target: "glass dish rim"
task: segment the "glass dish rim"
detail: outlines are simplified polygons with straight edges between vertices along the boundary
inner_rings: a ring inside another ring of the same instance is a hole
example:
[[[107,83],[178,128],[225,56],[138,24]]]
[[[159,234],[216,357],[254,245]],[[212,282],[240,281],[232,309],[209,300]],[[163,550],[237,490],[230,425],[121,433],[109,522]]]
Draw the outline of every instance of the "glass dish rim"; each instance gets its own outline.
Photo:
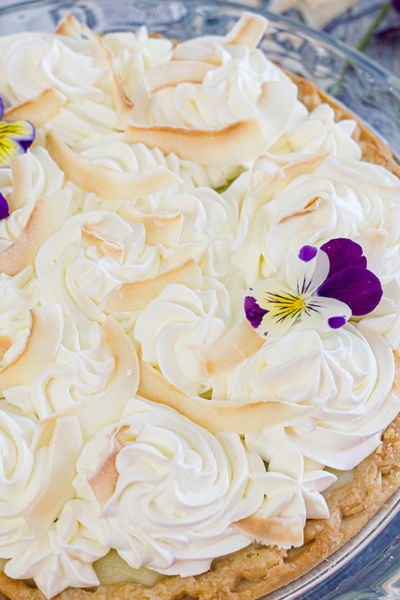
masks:
[[[367,70],[384,80],[390,88],[400,91],[400,78],[390,71],[367,56],[326,32],[312,28],[303,23],[291,20],[290,18],[283,15],[273,13],[262,7],[253,7],[237,2],[232,2],[228,0],[206,0],[199,5],[198,0],[175,0],[184,5],[192,5],[199,8],[200,10],[209,8],[216,9],[228,9],[239,13],[244,11],[265,16],[269,21],[277,24],[281,23],[295,29],[298,29],[308,36],[321,42],[329,46],[342,53],[348,61],[352,61],[358,64],[362,68]],[[41,5],[45,6],[56,2],[58,0],[23,0],[0,6],[0,15],[5,13],[17,11],[29,6],[36,5]],[[95,0],[100,4],[105,3],[109,0]],[[71,7],[72,9],[77,0],[71,0]],[[148,1],[150,5],[151,0],[140,0],[144,2]],[[64,0],[67,5],[70,0]]]

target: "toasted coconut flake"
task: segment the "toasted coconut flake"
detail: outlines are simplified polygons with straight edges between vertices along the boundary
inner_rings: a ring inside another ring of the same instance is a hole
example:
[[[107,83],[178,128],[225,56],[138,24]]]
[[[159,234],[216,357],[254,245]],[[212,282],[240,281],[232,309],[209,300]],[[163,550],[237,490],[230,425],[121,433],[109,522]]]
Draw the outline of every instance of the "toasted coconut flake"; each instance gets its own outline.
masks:
[[[367,260],[367,265],[369,270],[379,277],[383,267],[387,244],[387,239],[388,235],[387,232],[381,232],[373,228],[369,228],[361,235],[358,241],[362,247]]]
[[[105,59],[110,73],[111,85],[111,91],[117,118],[117,128],[124,130],[131,116],[134,104],[128,97],[125,92],[121,76],[115,71],[113,63],[113,56],[111,51],[107,47],[100,36],[96,34],[85,25],[83,23],[81,26],[83,32],[96,43],[100,52]]]
[[[84,440],[90,439],[99,430],[106,425],[119,420],[129,399],[134,398],[138,388],[139,380],[139,364],[136,352],[131,342],[119,323],[110,315],[101,328],[102,340],[108,351],[115,359],[115,367],[107,383],[105,390],[93,398],[76,403],[72,408],[40,422],[37,427],[32,445],[35,451],[40,447],[48,445],[53,433],[56,422],[60,417],[69,416],[76,416],[80,423]]]
[[[46,137],[46,147],[51,157],[64,173],[66,178],[71,181],[83,191],[92,192],[99,196],[117,201],[126,200],[132,200],[161,191],[182,183],[181,177],[163,167],[154,167],[135,173],[118,173],[93,163],[81,155],[76,153],[65,144],[54,130],[50,130]]]
[[[129,425],[123,425],[116,429],[111,436],[111,443],[109,452],[103,460],[96,471],[88,478],[88,482],[92,489],[99,503],[105,504],[114,493],[119,475],[116,466],[116,459],[123,446],[123,441],[120,434],[129,429]]]
[[[84,24],[80,24],[70,12],[65,19],[61,21],[55,33],[69,36],[78,39],[83,35],[90,39],[96,44],[100,54],[105,60],[110,74],[111,86],[111,92],[117,117],[117,127],[122,130],[125,129],[131,115],[134,104],[127,96],[124,89],[122,79],[120,75],[114,69],[112,52],[105,45],[100,35],[96,34],[88,27]]]
[[[144,72],[142,76],[146,90],[149,96],[167,87],[173,87],[183,82],[196,83],[202,83],[207,72],[216,68],[215,65],[204,63],[197,61],[183,60],[181,61],[171,61],[152,68]]]
[[[81,34],[81,25],[79,21],[74,17],[72,13],[68,13],[65,18],[60,21],[55,32],[56,34],[68,36],[75,38],[79,38]]]
[[[309,407],[277,401],[269,401],[254,403],[239,404],[228,401],[212,401],[186,395],[167,381],[164,376],[151,366],[148,362],[140,360],[140,381],[138,394],[149,400],[169,406],[199,425],[211,431],[219,431],[243,434],[259,430],[267,426],[271,426],[305,414],[310,411]]]
[[[8,202],[10,213],[18,209],[25,205],[27,201],[31,198],[32,192],[32,183],[30,161],[28,154],[24,153],[14,158],[11,162],[10,166],[13,177],[13,189]]]
[[[104,217],[98,223],[92,224],[87,223],[81,226],[81,246],[85,248],[95,245],[100,253],[100,254],[112,256],[116,261],[122,264],[124,257],[124,245],[115,241],[115,240],[107,238],[107,233],[109,226],[111,230],[115,219],[119,219],[113,213],[106,213]]]
[[[311,155],[305,159],[294,162],[287,160],[279,160],[279,156],[277,157],[268,154],[260,156],[253,168],[252,178],[250,186],[252,191],[268,181],[268,186],[274,184],[276,190],[286,186],[297,177],[303,174],[312,174],[330,155],[330,150],[322,150]],[[273,166],[274,173],[271,176],[269,165]]]
[[[81,452],[83,440],[79,422],[76,417],[63,417],[56,420],[52,438],[50,443],[49,452],[43,473],[42,480],[38,493],[25,512],[24,516],[40,547],[44,549],[48,546],[48,532],[66,503],[73,498],[75,491],[71,483],[76,475],[76,463]]]
[[[66,103],[66,96],[54,89],[50,88],[44,90],[38,97],[6,110],[4,116],[4,120],[27,120],[31,122],[36,129],[48,123],[59,113],[61,108]]]
[[[294,163],[290,163],[277,171],[273,176],[262,181],[257,182],[257,188],[253,182],[252,189],[252,200],[255,207],[263,204],[274,197],[275,194],[289,185],[293,180],[301,175],[312,173],[321,165],[330,154],[324,151],[304,160]],[[315,196],[307,205],[305,214],[316,209],[315,203],[318,202],[318,196]],[[303,211],[299,211],[299,215],[304,214]],[[296,215],[289,215],[290,218]],[[260,172],[258,170],[255,175]]]
[[[9,336],[1,336],[0,339],[0,361],[4,359],[3,358],[5,354],[12,345],[12,341]]]
[[[143,224],[146,230],[146,242],[150,245],[156,245],[160,243],[169,248],[177,248],[183,224],[183,216],[181,212],[171,216],[153,214],[149,215],[144,214],[128,206],[123,206],[120,212],[121,216],[132,222]]]
[[[18,273],[27,266],[34,263],[38,252],[45,241],[62,228],[67,215],[70,199],[70,191],[59,191],[43,197],[37,200],[28,221],[26,225],[15,242],[6,249],[0,253],[0,271],[8,275],[12,276]]]
[[[279,548],[288,549],[301,546],[304,541],[303,525],[300,517],[282,518],[277,517],[268,519],[264,519],[256,513],[256,514],[233,524],[233,528],[247,536],[254,541],[267,546],[278,546]]]
[[[202,372],[205,377],[211,376],[233,367],[251,356],[260,349],[265,342],[251,326],[249,322],[245,320],[218,341],[213,346],[199,347],[198,355],[202,360]]]
[[[100,305],[100,309],[107,313],[118,312],[128,312],[141,311],[165,289],[170,283],[178,283],[195,290],[201,288],[202,282],[202,276],[200,268],[196,262],[191,258],[179,266],[155,277],[137,281],[132,283],[123,283],[107,294]]]
[[[171,61],[192,61],[206,63],[216,66],[221,66],[221,60],[213,50],[204,47],[183,43],[175,46],[172,54]]]
[[[31,318],[31,326],[29,335],[24,348],[20,354],[16,356],[12,362],[0,369],[0,392],[16,385],[21,385],[28,384],[33,377],[52,364],[57,352],[62,338],[63,326],[63,318],[61,309],[59,305],[49,305],[47,306],[40,306],[30,310]]]
[[[228,44],[237,45],[244,45],[248,46],[249,50],[253,50],[259,43],[263,37],[268,25],[268,20],[264,17],[260,15],[248,12],[244,12],[229,33],[225,36],[225,40]]]
[[[287,126],[296,100],[296,88],[293,84],[285,82],[268,82],[263,84],[258,104],[259,119],[240,121],[218,130],[206,130],[190,129],[156,126],[145,127],[129,124],[125,136],[126,143],[143,143],[150,148],[158,147],[166,155],[174,153],[181,159],[208,165],[232,166],[241,164],[257,156],[272,145]]]

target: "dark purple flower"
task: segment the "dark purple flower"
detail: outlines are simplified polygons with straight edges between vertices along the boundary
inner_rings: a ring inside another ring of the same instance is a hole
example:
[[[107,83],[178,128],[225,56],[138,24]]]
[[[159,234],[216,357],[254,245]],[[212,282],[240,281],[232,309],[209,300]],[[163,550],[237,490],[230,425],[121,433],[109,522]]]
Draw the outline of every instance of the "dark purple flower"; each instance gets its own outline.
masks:
[[[0,220],[5,218],[9,216],[9,207],[7,201],[4,196],[0,193]]]
[[[284,286],[271,279],[258,281],[249,288],[244,304],[245,314],[250,323],[260,335],[268,339],[279,338],[297,321],[301,319],[305,327],[321,330],[321,326],[336,330],[343,326],[351,316],[360,316],[370,313],[380,303],[383,293],[380,281],[377,276],[367,268],[367,260],[360,245],[343,237],[331,240],[318,249],[308,245],[301,248],[298,254],[292,255],[287,262],[286,276],[289,287]]]

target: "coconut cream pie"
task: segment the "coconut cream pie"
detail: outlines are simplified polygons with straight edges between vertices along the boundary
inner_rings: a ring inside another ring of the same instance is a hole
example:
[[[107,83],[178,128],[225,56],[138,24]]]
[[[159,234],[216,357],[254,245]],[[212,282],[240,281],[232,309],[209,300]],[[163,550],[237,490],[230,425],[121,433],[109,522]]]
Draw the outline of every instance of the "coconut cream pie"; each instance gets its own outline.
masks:
[[[9,599],[83,598],[89,590],[93,599],[249,599],[259,597],[307,572],[357,533],[400,485],[400,381],[398,372],[400,335],[400,171],[389,150],[351,115],[308,82],[279,70],[257,47],[267,27],[266,19],[246,12],[226,36],[201,37],[177,44],[148,34],[147,30],[97,35],[69,15],[54,34],[26,33],[0,38],[0,559],[0,589]]]

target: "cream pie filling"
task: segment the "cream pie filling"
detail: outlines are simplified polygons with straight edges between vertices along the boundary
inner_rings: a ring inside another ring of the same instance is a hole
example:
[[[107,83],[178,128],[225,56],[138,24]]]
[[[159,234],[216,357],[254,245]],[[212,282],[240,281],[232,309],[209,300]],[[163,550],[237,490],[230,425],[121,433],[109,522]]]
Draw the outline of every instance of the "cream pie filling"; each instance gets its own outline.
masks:
[[[324,104],[309,113],[297,99],[297,87],[255,47],[265,31],[265,20],[246,13],[228,35],[193,40],[174,46],[167,40],[149,38],[146,30],[97,36],[68,16],[55,35],[25,33],[0,40],[0,93],[6,104],[5,120],[31,119],[37,129],[34,145],[0,172],[0,191],[12,214],[0,221],[0,388],[4,397],[0,407],[0,557],[8,559],[4,572],[14,579],[32,579],[48,599],[69,587],[91,587],[100,584],[92,564],[113,549],[130,569],[151,568],[159,574],[189,576],[208,571],[213,559],[258,542],[286,549],[303,545],[306,519],[327,519],[330,511],[322,494],[336,479],[325,467],[347,472],[377,448],[382,432],[398,412],[399,281],[398,179],[384,168],[362,161],[360,148],[353,139],[355,121],[334,122],[333,110]],[[315,248],[336,237],[352,238],[362,247],[370,272],[381,279],[384,297],[370,314],[354,317],[340,328],[319,333],[298,323],[280,339],[266,342],[246,319],[243,302],[248,286],[267,277],[284,286],[287,257],[304,246]]]

